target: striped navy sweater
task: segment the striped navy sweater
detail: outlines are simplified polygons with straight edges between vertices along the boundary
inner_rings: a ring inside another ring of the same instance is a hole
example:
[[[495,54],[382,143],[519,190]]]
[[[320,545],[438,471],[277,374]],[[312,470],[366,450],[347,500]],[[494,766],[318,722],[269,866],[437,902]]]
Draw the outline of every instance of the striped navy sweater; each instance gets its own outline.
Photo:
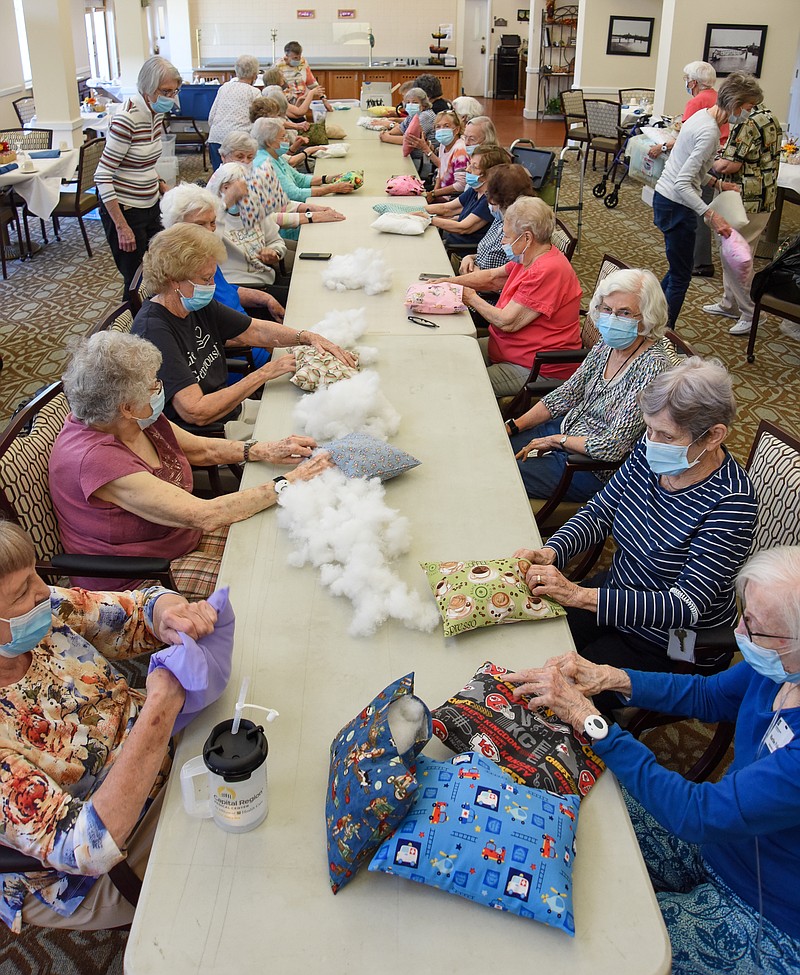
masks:
[[[662,488],[646,462],[644,437],[611,482],[545,543],[557,553],[556,565],[563,567],[571,557],[612,534],[617,546],[607,581],[598,593],[597,623],[637,635],[666,648],[670,628],[707,628],[735,621],[734,578],[750,551],[757,515],[756,494],[745,472],[728,453],[721,467],[701,482],[673,493]]]
[[[145,208],[155,205],[159,198],[159,178],[155,166],[163,148],[161,138],[164,116],[160,113],[152,113],[140,95],[133,95],[123,110],[111,119],[103,152],[96,170],[95,180],[100,197],[106,203],[116,199],[122,207]]]

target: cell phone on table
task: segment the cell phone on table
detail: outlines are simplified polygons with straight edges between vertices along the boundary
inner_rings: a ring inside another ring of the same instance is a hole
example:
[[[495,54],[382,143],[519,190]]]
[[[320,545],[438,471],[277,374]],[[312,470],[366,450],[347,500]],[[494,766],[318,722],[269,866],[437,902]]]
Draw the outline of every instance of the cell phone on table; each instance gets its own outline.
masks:
[[[326,261],[330,259],[332,255],[331,252],[303,252],[298,255],[299,259],[304,260]]]
[[[451,276],[445,271],[436,273],[430,272],[426,272],[420,273],[418,279],[421,281],[428,281],[437,280]]]

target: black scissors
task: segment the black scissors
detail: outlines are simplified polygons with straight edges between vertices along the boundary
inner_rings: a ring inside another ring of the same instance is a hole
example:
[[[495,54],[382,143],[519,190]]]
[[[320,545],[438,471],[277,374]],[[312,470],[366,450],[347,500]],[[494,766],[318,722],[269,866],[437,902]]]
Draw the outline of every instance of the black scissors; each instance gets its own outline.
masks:
[[[407,316],[409,322],[423,326],[431,328],[439,328],[439,325],[426,319],[414,316]]]

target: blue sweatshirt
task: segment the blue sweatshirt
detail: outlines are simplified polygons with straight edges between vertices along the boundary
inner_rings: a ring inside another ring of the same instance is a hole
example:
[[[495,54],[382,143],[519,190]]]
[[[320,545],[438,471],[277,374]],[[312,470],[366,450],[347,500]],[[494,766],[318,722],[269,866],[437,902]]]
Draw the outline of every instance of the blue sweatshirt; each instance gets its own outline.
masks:
[[[214,281],[216,288],[214,297],[220,303],[242,314],[246,314],[245,310],[240,301],[237,286],[230,284],[225,278],[218,265],[214,277]],[[268,362],[271,356],[271,350],[253,347],[251,353],[256,369]],[[228,376],[227,386],[233,385],[243,377],[244,373],[230,372]],[[244,356],[235,354],[229,349],[228,358],[244,358]]]
[[[740,898],[758,911],[758,886],[756,868],[756,836],[758,840],[764,916],[792,938],[800,939],[800,912],[797,907],[797,892],[800,887],[800,707],[780,711],[794,738],[773,752],[761,743],[775,715],[772,708],[779,686],[742,663],[712,678],[629,671],[632,683],[631,704],[674,714],[689,715],[706,722],[735,721],[735,759],[719,783],[695,783],[659,766],[651,750],[615,725],[606,738],[591,745],[626,788],[665,828],[686,841],[700,844],[705,861]]]

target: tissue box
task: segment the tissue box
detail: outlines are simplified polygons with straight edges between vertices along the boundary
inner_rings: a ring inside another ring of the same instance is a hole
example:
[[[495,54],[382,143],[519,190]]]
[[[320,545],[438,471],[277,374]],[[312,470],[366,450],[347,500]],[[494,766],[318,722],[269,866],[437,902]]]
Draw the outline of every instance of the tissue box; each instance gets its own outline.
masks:
[[[360,106],[362,110],[366,111],[373,107],[380,106],[392,106],[391,84],[387,82],[364,82],[361,87],[360,102]]]

